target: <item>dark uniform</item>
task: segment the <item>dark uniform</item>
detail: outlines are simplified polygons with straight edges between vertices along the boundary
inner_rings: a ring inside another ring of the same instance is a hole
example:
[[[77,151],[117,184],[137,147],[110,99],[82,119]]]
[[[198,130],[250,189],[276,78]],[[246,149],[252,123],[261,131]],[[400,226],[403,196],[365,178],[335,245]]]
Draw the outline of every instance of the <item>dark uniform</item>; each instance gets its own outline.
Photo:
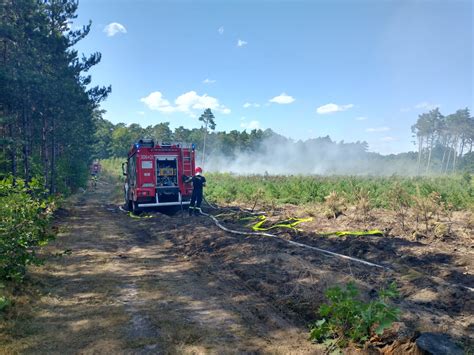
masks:
[[[203,197],[203,188],[206,184],[206,180],[204,176],[200,175],[196,175],[191,178],[187,181],[191,181],[193,185],[193,189],[190,203],[189,208],[189,215],[191,215],[194,209],[195,215],[199,215],[201,211],[201,205]]]

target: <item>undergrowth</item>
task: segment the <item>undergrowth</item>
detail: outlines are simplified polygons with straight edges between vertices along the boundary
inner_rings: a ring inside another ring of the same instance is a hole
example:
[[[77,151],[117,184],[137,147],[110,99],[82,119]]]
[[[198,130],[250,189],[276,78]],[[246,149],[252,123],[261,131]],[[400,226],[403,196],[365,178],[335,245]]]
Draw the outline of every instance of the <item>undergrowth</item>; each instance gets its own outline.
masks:
[[[310,329],[310,339],[316,342],[325,344],[329,350],[346,347],[350,344],[361,345],[365,344],[373,335],[381,335],[385,329],[390,328],[395,321],[398,320],[400,311],[396,307],[389,305],[388,301],[398,295],[396,286],[393,282],[388,288],[379,291],[377,299],[368,302],[364,302],[359,299],[359,292],[353,283],[349,283],[343,288],[336,286],[326,290],[325,295],[330,302],[321,305],[318,312],[320,319],[313,324]]]
[[[11,177],[0,181],[0,280],[22,281],[28,265],[33,264],[38,264],[42,261],[37,255],[38,248],[48,243],[53,237],[50,224],[56,204],[55,198],[48,195],[38,180],[32,180],[28,186],[23,181],[18,179],[14,182]]]
[[[406,201],[405,196],[419,196],[426,197],[435,192],[439,194],[440,201],[451,206],[456,210],[470,209],[474,208],[474,181],[461,175],[455,175],[432,177],[403,177],[397,176],[387,177],[323,176],[277,176],[259,175],[241,176],[225,173],[205,173],[208,184],[205,192],[208,199],[217,203],[228,203],[232,202],[241,203],[255,202],[257,195],[259,206],[268,205],[273,203],[302,205],[313,204],[323,204],[328,196],[334,193],[344,198],[345,202],[354,206],[360,205],[361,199],[365,199],[364,204],[364,209],[373,208],[385,208],[398,210],[402,215],[406,202],[411,206],[416,205],[414,200]],[[397,194],[401,197],[395,206],[392,200]]]

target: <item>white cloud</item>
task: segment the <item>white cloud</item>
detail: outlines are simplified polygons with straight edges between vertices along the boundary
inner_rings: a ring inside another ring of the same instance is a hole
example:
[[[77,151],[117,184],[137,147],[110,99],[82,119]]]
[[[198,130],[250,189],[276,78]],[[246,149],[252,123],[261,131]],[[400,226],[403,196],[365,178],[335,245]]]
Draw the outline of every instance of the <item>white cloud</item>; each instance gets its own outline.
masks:
[[[439,104],[435,104],[424,101],[425,102],[421,102],[417,104],[416,104],[414,108],[416,109],[431,110],[440,107],[440,105]]]
[[[207,108],[215,109],[219,106],[218,101],[216,98],[209,96],[205,94],[201,96],[194,91],[190,91],[183,94],[176,98],[175,103],[177,106],[179,111],[187,112],[191,109],[196,109],[203,110]]]
[[[289,104],[295,101],[295,99],[291,96],[290,96],[285,93],[283,93],[278,96],[274,97],[273,98],[269,100],[269,102],[281,104]]]
[[[174,110],[171,106],[169,101],[165,99],[164,98],[161,92],[156,91],[151,93],[146,97],[140,99],[140,101],[144,103],[150,110],[156,110],[162,112],[171,112]]]
[[[241,122],[240,127],[241,125],[241,128],[252,130],[255,129],[261,129],[261,126],[259,121],[253,120],[249,122]]]
[[[329,114],[331,113],[345,111],[355,106],[353,104],[339,105],[333,103],[329,103],[329,104],[324,105],[317,108],[317,110],[316,110],[318,114]]]
[[[248,42],[240,39],[238,39],[237,44],[238,47],[242,47],[248,44]]]
[[[261,104],[255,103],[245,102],[247,103],[244,103],[243,107],[246,108],[253,107],[257,108],[261,106],[259,105]]]
[[[372,132],[385,132],[390,130],[390,128],[385,126],[383,127],[368,128],[367,127],[366,132],[374,133]]]
[[[203,80],[203,83],[206,84],[212,84],[216,82],[217,81],[212,79],[206,78],[207,79]]]
[[[218,28],[218,32],[221,36],[224,32],[224,28],[225,27],[221,26]]]
[[[118,33],[127,33],[127,31],[125,27],[121,24],[116,22],[113,22],[107,25],[106,25],[103,31],[104,32],[105,32],[108,37],[111,37],[117,34]]]
[[[368,118],[364,116],[358,116],[360,117],[356,117],[356,120],[361,121],[369,119]]]
[[[145,115],[145,112],[143,111],[137,111],[137,114],[141,115],[141,116]]]
[[[182,112],[192,116],[197,114],[192,110],[198,110],[200,111],[209,108],[223,114],[230,114],[232,110],[219,103],[218,99],[207,95],[208,94],[199,95],[194,91],[189,91],[177,97],[174,101],[174,105],[171,105],[169,101],[164,98],[161,92],[152,92],[146,97],[140,99],[149,109],[159,111],[165,113]]]
[[[386,137],[381,138],[381,141],[387,142],[391,142],[396,140],[396,138],[390,136],[386,136]]]

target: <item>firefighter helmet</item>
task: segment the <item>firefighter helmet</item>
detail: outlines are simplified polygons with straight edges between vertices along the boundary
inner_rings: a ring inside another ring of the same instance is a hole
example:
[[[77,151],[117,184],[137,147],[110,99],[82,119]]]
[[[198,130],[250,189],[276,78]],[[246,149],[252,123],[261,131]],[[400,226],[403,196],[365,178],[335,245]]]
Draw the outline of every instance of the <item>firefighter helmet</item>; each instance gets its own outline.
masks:
[[[196,175],[198,173],[202,173],[202,169],[200,167],[196,167],[195,170]]]

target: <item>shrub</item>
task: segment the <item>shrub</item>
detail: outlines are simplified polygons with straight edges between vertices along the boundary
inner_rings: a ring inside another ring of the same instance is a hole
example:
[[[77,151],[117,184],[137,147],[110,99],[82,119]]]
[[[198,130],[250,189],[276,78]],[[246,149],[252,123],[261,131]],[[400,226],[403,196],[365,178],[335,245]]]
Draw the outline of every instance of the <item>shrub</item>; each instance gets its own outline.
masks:
[[[11,306],[11,300],[4,296],[0,296],[0,312],[4,311]]]
[[[8,279],[21,282],[25,274],[27,265],[40,263],[40,259],[36,255],[37,248],[46,244],[53,236],[50,230],[50,223],[55,205],[54,200],[46,194],[38,181],[32,181],[28,186],[22,181],[17,179],[15,184],[12,178],[0,180],[0,279]]]
[[[361,215],[363,222],[367,222],[370,217],[370,212],[372,208],[372,202],[370,196],[370,191],[364,189],[360,189],[357,193],[357,212]]]
[[[318,313],[321,318],[312,325],[310,331],[310,339],[317,342],[324,343],[331,349],[346,347],[350,342],[362,345],[374,334],[381,335],[385,329],[390,327],[399,317],[399,309],[387,304],[388,300],[398,295],[394,282],[386,289],[382,289],[379,293],[377,299],[366,303],[358,299],[359,292],[353,283],[348,283],[345,288],[333,287],[326,290],[325,294],[330,303],[321,305]]]
[[[336,191],[332,191],[329,195],[325,197],[325,202],[324,204],[326,209],[325,213],[326,217],[331,218],[336,218],[340,215],[342,214],[345,209],[345,199],[341,196]]]
[[[423,223],[425,227],[425,233],[429,233],[430,227],[430,223],[431,219],[435,216],[439,216],[440,202],[441,201],[440,194],[436,192],[432,192],[427,196],[421,195],[419,189],[417,189],[417,194],[413,198],[414,204],[413,208],[417,224],[417,228],[419,221]]]
[[[390,190],[388,195],[389,203],[390,208],[395,211],[397,219],[401,225],[402,230],[405,230],[405,223],[408,216],[411,200],[410,196],[402,186],[396,182]]]

